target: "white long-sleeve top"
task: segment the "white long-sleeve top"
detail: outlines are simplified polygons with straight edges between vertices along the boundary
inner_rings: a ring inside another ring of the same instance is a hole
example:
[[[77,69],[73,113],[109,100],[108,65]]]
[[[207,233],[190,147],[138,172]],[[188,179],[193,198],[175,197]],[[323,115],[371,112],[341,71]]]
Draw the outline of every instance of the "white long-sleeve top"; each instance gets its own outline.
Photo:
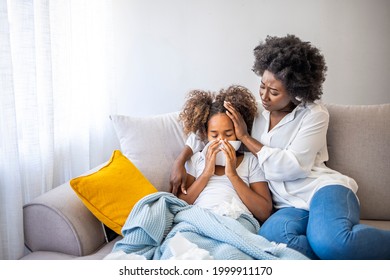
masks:
[[[294,207],[308,210],[312,197],[316,191],[325,186],[335,184],[343,185],[356,193],[358,188],[355,180],[327,167],[325,163],[328,159],[326,137],[329,121],[329,115],[327,110],[320,102],[303,105],[299,105],[290,113],[283,118],[273,129],[269,131],[270,112],[259,108],[260,113],[253,123],[252,136],[264,145],[257,154],[259,164],[265,175],[272,193],[275,208]],[[203,147],[199,139],[194,135],[188,138],[187,144],[194,152]]]

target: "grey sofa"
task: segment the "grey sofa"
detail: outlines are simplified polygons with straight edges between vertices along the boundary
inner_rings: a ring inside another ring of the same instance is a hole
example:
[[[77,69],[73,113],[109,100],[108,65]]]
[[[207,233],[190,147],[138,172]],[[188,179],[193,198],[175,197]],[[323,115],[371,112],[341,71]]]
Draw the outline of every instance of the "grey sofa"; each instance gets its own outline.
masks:
[[[356,105],[352,106],[327,104],[330,115],[330,122],[328,132],[328,141],[329,157],[328,166],[355,179],[359,186],[358,195],[361,205],[361,222],[390,230],[390,118],[390,104],[374,105]],[[101,259],[111,252],[114,243],[122,237],[120,235],[110,241],[106,239],[104,227],[83,204],[67,182],[40,196],[24,206],[24,226],[25,244],[29,251],[22,259]],[[168,133],[162,138],[167,143],[178,143],[176,149],[164,155],[165,164],[158,164],[162,175],[158,175],[155,170],[149,173],[137,159],[131,158],[146,176],[166,176],[163,178],[150,178],[157,188],[162,191],[167,191],[167,182],[171,165],[178,152],[184,144],[184,139],[170,139],[169,137],[182,137],[177,133],[172,133],[168,128]],[[178,113],[171,113],[164,116],[134,121],[140,126],[148,124],[143,121],[158,122],[160,117],[164,119],[164,125],[170,122],[174,122]],[[96,168],[86,173],[94,172],[100,168]],[[175,123],[175,129],[180,128]],[[137,152],[137,145],[133,149]]]

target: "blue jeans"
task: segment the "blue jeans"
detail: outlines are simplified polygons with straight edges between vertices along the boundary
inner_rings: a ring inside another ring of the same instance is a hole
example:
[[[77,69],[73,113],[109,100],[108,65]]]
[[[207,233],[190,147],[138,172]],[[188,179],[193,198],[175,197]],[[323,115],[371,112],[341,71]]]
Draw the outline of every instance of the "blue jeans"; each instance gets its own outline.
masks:
[[[331,185],[322,188],[314,195],[310,205],[310,212],[302,209],[292,208],[283,208],[274,213],[260,228],[259,234],[271,241],[279,243],[285,243],[289,247],[298,251],[312,259],[345,259],[349,260],[356,259],[390,259],[390,231],[378,229],[367,225],[359,224],[360,207],[357,199],[354,193],[349,189],[340,185]]]

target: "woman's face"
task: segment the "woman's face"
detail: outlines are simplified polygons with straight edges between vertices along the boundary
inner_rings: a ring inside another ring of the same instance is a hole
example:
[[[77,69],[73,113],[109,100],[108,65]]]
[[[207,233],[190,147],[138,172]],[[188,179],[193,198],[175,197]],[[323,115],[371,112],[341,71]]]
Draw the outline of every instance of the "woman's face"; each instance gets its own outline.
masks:
[[[270,112],[275,111],[284,111],[290,108],[292,102],[290,97],[281,81],[276,79],[274,75],[270,72],[266,70],[263,74],[261,81],[260,90],[260,95],[262,102],[264,108]]]
[[[211,141],[219,139],[226,139],[229,141],[235,141],[236,139],[235,131],[234,129],[234,125],[230,118],[224,113],[219,113],[214,115],[209,119],[208,124],[207,135],[208,141]]]

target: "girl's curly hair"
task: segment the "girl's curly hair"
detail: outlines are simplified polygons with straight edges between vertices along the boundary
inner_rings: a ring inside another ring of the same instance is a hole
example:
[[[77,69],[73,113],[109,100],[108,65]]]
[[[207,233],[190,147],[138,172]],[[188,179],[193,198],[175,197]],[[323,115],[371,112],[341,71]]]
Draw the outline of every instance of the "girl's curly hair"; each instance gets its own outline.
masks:
[[[207,123],[212,116],[219,113],[226,113],[227,109],[223,106],[225,101],[230,102],[235,109],[241,114],[247,126],[249,134],[251,131],[252,125],[257,113],[257,105],[256,100],[252,93],[245,87],[238,85],[233,85],[225,89],[221,89],[217,94],[209,91],[195,90],[189,92],[182,110],[179,115],[179,119],[183,125],[184,133],[188,134],[192,132],[198,134],[201,139],[205,141],[207,134]]]
[[[322,86],[325,79],[327,68],[324,58],[319,49],[311,45],[311,42],[304,42],[294,35],[288,35],[284,37],[279,37],[267,36],[265,42],[261,42],[254,50],[255,61],[253,70],[257,75],[262,76],[265,70],[270,72],[275,75],[275,78],[281,81],[295,104],[301,103],[312,102],[321,98],[322,93]]]

